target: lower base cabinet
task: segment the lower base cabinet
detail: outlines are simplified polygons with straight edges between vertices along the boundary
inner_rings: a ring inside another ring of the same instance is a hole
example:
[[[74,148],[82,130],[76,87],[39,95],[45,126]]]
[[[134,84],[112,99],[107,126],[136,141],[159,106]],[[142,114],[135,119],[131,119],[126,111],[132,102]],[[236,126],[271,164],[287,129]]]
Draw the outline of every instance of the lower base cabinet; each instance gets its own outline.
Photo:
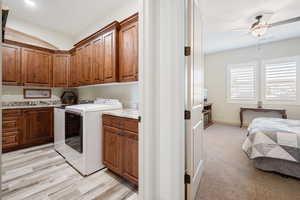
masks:
[[[2,137],[3,141],[2,150],[3,152],[7,152],[15,150],[53,142],[53,108],[31,108],[29,109],[15,109],[3,110],[3,116],[2,120],[3,126],[3,133]]]
[[[103,161],[107,168],[136,185],[138,185],[138,120],[107,115],[103,115]]]

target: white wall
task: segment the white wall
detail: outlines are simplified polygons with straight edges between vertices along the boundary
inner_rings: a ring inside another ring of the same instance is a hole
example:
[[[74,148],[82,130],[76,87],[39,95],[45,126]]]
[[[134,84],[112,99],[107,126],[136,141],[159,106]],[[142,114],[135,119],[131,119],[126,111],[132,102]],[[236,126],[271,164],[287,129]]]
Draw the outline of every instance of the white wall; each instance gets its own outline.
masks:
[[[47,42],[53,45],[62,50],[68,50],[72,48],[74,43],[74,38],[72,38],[64,34],[54,31],[48,29],[40,26],[17,19],[16,19],[12,17],[8,17],[7,26],[8,27],[27,34],[34,36]]]
[[[270,59],[300,55],[300,38],[296,38],[292,39],[262,45],[259,54],[256,46],[234,50],[205,55],[205,85],[208,90],[208,101],[213,103],[213,120],[219,122],[234,124],[239,124],[239,110],[241,106],[257,106],[253,105],[231,104],[226,102],[226,69],[228,64],[235,64],[249,62],[256,60],[260,57],[262,59]],[[281,108],[285,108],[287,111],[288,118],[295,119],[300,119],[300,106],[284,105],[267,105],[264,107]],[[245,114],[245,121],[248,122],[256,116],[278,116],[274,113],[264,114],[265,115],[254,113]]]
[[[119,21],[119,22],[136,13],[137,11],[138,13],[138,1],[128,1],[128,2],[125,7],[121,7],[118,9],[112,10],[110,14],[109,15],[101,16],[100,14],[98,20],[95,21],[91,23],[85,28],[83,30],[76,38],[74,42],[74,44],[78,42],[88,36],[96,32],[107,25],[113,22],[114,21]]]
[[[105,86],[91,86],[84,88],[79,88],[78,91],[79,98],[82,99],[93,100],[97,98],[110,98],[119,99],[124,105],[124,107],[135,107],[135,104],[138,104],[139,100],[138,85],[136,82],[135,84],[123,85],[124,84],[119,85]]]

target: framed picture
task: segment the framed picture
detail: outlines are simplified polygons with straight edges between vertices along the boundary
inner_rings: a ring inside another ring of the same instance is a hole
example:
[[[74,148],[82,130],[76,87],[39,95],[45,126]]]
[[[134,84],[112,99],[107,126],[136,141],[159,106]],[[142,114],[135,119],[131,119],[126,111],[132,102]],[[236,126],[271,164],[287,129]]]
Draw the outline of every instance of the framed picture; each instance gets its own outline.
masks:
[[[24,89],[23,93],[24,95],[24,99],[40,99],[51,98],[51,89]]]

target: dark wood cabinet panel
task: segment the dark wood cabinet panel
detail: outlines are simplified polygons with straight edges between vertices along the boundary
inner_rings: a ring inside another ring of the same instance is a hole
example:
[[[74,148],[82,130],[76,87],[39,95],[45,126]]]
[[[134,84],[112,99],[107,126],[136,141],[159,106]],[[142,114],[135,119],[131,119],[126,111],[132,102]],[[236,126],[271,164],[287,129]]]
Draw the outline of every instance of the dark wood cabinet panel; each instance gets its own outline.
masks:
[[[105,126],[103,128],[103,163],[110,169],[117,173],[121,173],[121,160],[122,142],[122,137],[120,136],[121,130],[117,128]]]
[[[113,31],[109,31],[104,34],[103,35],[103,39],[104,59],[104,81],[105,83],[116,82],[117,80],[117,72],[118,74],[117,65],[117,47],[116,40],[117,42],[116,35],[116,30],[111,30]]]
[[[2,77],[3,85],[22,85],[21,78],[21,72],[20,47],[12,45],[7,44],[3,44],[2,47]]]
[[[75,87],[79,85],[77,75],[78,75],[77,62],[77,55],[76,53],[72,53],[70,57],[70,61],[69,74],[69,85],[67,86],[71,87]]]
[[[138,79],[138,27],[137,16],[136,16],[132,19],[128,19],[128,21],[124,21],[121,25],[121,27],[119,33],[119,81],[122,82],[133,81],[137,81]]]
[[[87,85],[91,83],[92,78],[91,74],[92,70],[92,45],[93,44],[89,43],[84,46],[84,55],[82,59],[83,59],[82,72],[83,81],[84,85]]]
[[[104,82],[104,46],[103,37],[101,36],[99,37],[93,41],[92,63],[92,70],[93,78],[92,83],[95,84],[99,84]]]
[[[23,48],[22,49],[22,60],[21,64],[22,68],[22,76],[23,84],[26,86],[42,86],[51,87],[52,85],[52,54],[45,52],[31,49]]]
[[[89,85],[91,82],[92,78],[91,74],[92,76],[92,46],[90,42],[82,47],[78,48],[76,52],[77,54],[77,58],[78,76],[79,84],[82,85]]]
[[[2,148],[3,152],[7,152],[21,145],[22,141],[22,117],[21,110],[3,110],[2,115],[3,113],[2,124]]]
[[[138,185],[138,120],[119,117],[108,115],[103,115],[103,157],[104,163],[109,169],[123,177],[128,180],[134,184]]]
[[[53,86],[56,87],[68,87],[68,72],[70,65],[70,55],[66,54],[55,54],[53,57]]]
[[[51,108],[38,108],[34,109],[28,109],[23,111],[23,128],[24,130],[23,139],[26,144],[34,144],[41,143],[49,141],[50,142],[53,138],[53,109]]]
[[[83,71],[83,65],[84,49],[85,51],[84,47],[82,47],[77,49],[76,50],[76,58],[77,70],[77,74],[78,84],[80,85],[84,85],[84,80],[82,75]]]
[[[33,146],[43,144],[50,142],[53,142],[53,108],[32,108],[28,109],[15,109],[3,110],[2,125],[2,137],[3,143],[2,148],[3,152],[6,152]]]
[[[133,132],[123,130],[123,134],[124,132],[123,143],[123,151],[122,160],[123,168],[122,174],[128,179],[135,184],[138,184],[138,134]]]

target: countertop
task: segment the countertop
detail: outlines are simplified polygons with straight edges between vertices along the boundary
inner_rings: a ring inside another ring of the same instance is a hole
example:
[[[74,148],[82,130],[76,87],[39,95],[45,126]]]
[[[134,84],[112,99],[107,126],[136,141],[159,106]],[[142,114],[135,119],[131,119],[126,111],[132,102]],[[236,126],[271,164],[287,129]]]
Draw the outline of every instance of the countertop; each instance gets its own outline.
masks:
[[[129,118],[134,119],[138,119],[139,115],[139,114],[138,110],[134,109],[121,109],[123,110],[118,110],[104,111],[103,114],[106,114],[114,116]]]
[[[44,105],[43,104],[39,105],[30,105],[14,106],[3,106],[2,108],[3,110],[10,109],[19,109],[34,108],[38,108],[53,107],[59,107],[63,105],[63,104],[48,105]]]

